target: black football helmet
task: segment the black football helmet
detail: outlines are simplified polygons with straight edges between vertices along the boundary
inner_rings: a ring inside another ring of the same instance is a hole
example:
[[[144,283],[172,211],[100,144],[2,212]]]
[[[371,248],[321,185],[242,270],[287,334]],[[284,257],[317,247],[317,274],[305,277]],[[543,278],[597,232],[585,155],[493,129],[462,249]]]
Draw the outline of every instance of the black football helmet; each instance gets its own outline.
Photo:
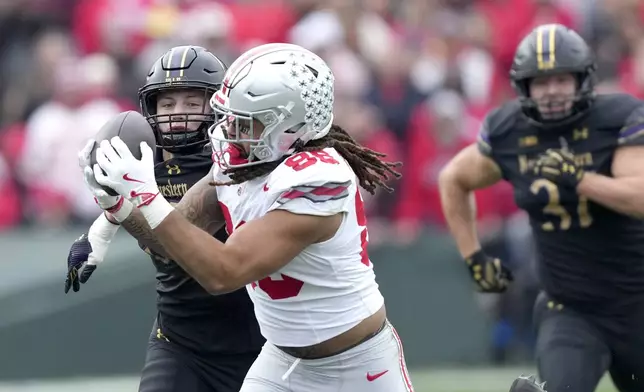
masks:
[[[537,27],[522,40],[516,51],[510,73],[512,84],[520,99],[523,111],[527,117],[543,125],[559,125],[575,120],[591,107],[594,97],[596,63],[591,49],[581,36],[576,32],[562,25],[556,24],[548,24]],[[577,78],[577,89],[572,104],[571,110],[554,119],[545,119],[541,116],[536,103],[530,96],[530,81],[537,77],[564,73],[571,73]]]
[[[154,130],[157,137],[157,147],[173,153],[191,153],[200,149],[208,142],[207,130],[215,122],[215,116],[210,107],[209,102],[211,96],[220,87],[227,68],[225,64],[216,56],[202,47],[196,46],[179,46],[171,49],[156,61],[148,74],[145,85],[139,89],[138,96],[142,113],[147,119]],[[169,89],[194,89],[203,91],[204,97],[201,113],[176,113],[171,116],[157,114],[157,100],[159,93]],[[176,129],[166,133],[161,132],[160,126],[163,122]],[[197,121],[203,121],[197,129],[189,129],[189,122],[193,123]],[[199,116],[199,120],[194,120],[195,116]]]

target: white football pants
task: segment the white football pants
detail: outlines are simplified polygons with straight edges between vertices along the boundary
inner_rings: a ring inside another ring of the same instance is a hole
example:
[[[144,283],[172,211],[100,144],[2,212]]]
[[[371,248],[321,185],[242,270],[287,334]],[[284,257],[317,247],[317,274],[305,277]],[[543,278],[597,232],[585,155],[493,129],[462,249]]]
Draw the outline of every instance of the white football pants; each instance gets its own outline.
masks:
[[[383,329],[375,336],[357,346],[339,354],[327,358],[308,360],[295,358],[267,342],[247,374],[240,392],[413,392],[413,387],[406,367],[401,340],[393,327],[388,321]]]

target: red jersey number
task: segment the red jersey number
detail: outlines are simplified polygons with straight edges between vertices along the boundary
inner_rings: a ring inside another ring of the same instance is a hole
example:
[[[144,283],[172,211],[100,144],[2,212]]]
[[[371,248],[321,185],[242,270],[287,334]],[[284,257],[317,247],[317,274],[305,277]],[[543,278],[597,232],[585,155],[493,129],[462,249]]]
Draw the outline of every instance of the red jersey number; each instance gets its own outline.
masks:
[[[281,279],[273,279],[270,277],[263,278],[257,282],[254,282],[250,285],[255,289],[259,286],[271,299],[278,300],[296,297],[300,292],[304,284],[304,282],[281,273]]]
[[[296,171],[300,171],[315,164],[315,163],[320,162],[330,164],[339,164],[339,162],[334,158],[326,152],[322,150],[306,152],[301,152],[294,155],[288,158],[284,163],[287,166],[291,168]]]
[[[295,297],[299,294],[303,286],[303,282],[283,274],[281,274],[281,279],[273,279],[269,277],[264,278],[256,282],[251,283],[251,288],[256,289],[258,285],[272,300],[277,300]],[[230,212],[227,206],[221,202],[219,202],[220,207],[224,216],[226,223],[226,230],[230,236],[233,231],[242,226],[246,222],[242,221],[233,229],[233,224]]]
[[[360,238],[361,244],[361,261],[364,265],[369,266],[370,262],[368,254],[368,239],[367,220],[366,215],[364,209],[364,204],[359,191],[357,191],[355,198],[355,205],[357,220],[359,226],[363,227]]]

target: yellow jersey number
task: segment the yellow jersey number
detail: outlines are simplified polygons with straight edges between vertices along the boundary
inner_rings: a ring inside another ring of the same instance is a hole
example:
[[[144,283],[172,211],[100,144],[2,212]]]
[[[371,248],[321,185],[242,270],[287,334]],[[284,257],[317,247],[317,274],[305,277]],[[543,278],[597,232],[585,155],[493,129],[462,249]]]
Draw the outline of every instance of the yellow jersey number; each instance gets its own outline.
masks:
[[[544,179],[537,179],[531,185],[530,190],[534,195],[538,194],[541,190],[545,190],[548,196],[548,203],[543,210],[544,214],[550,215],[558,217],[560,221],[559,226],[559,230],[569,230],[572,224],[572,218],[570,214],[560,203],[560,195],[558,187],[551,181]],[[593,219],[589,213],[588,200],[585,196],[579,196],[577,208],[577,215],[579,219],[579,227],[586,228],[592,224]],[[542,224],[543,231],[553,231],[556,225],[552,222],[547,222]]]

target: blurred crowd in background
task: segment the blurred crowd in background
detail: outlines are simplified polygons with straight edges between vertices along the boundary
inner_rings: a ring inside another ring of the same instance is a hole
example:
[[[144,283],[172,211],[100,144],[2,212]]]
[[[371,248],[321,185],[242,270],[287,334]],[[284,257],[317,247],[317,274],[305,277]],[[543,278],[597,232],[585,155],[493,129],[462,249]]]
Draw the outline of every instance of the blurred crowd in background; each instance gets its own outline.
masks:
[[[370,201],[369,212],[372,218],[372,240],[413,241],[421,227],[444,225],[436,187],[437,174],[445,162],[475,137],[486,110],[513,96],[507,77],[514,50],[521,37],[536,25],[553,21],[575,28],[591,41],[598,54],[603,88],[641,94],[643,81],[644,39],[642,32],[644,5],[635,0],[185,0],[0,0],[0,228],[24,225],[52,227],[94,220],[98,210],[84,187],[75,152],[112,116],[123,110],[138,109],[136,93],[153,61],[173,45],[192,44],[205,46],[230,64],[241,51],[265,42],[293,42],[316,52],[327,60],[336,74],[336,121],[367,146],[387,153],[390,159],[404,162],[403,179],[395,184],[394,194],[379,194]],[[484,227],[495,229],[497,222],[515,213],[509,188],[502,185],[478,194],[479,214]]]
[[[442,166],[459,150],[475,140],[481,120],[489,109],[514,96],[507,76],[517,43],[536,25],[555,22],[577,29],[595,48],[599,66],[600,92],[621,91],[644,96],[644,2],[637,0],[0,0],[0,231],[23,226],[55,228],[92,222],[100,211],[85,187],[77,162],[77,151],[107,120],[123,110],[138,109],[137,92],[153,62],[173,45],[202,45],[230,64],[240,53],[256,45],[269,42],[292,42],[320,54],[330,65],[336,75],[336,121],[366,146],[387,153],[390,160],[403,162],[403,179],[393,183],[395,193],[382,192],[368,200],[370,243],[413,243],[424,227],[445,230],[437,188],[437,176]],[[523,214],[517,214],[509,186],[501,184],[477,194],[480,229],[485,243],[507,259],[526,264],[529,233]],[[521,308],[512,325],[529,323],[534,284],[525,282],[519,295],[507,297],[508,306],[495,306],[496,311]],[[507,338],[504,322],[497,323],[496,346],[500,347]],[[530,270],[517,280],[534,281]],[[511,306],[518,301],[528,306]]]

